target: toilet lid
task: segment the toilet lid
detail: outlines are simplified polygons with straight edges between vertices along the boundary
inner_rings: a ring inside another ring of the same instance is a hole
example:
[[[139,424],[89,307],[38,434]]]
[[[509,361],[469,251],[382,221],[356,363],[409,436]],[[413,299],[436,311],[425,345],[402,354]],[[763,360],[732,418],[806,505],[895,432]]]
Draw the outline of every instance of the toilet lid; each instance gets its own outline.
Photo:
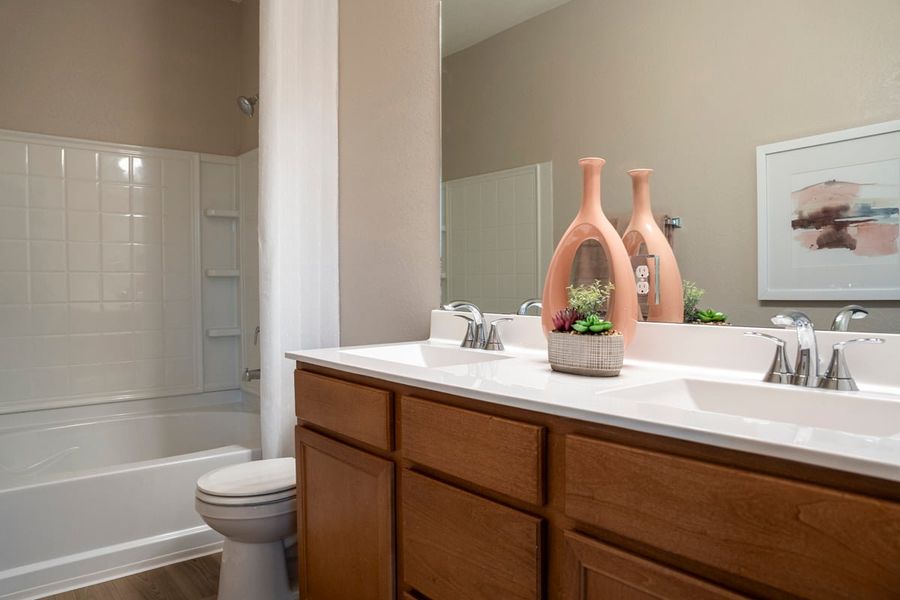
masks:
[[[295,458],[282,458],[252,461],[224,467],[211,471],[200,477],[197,482],[198,490],[208,495],[228,497],[240,497],[266,495],[293,489],[296,483],[295,466]]]

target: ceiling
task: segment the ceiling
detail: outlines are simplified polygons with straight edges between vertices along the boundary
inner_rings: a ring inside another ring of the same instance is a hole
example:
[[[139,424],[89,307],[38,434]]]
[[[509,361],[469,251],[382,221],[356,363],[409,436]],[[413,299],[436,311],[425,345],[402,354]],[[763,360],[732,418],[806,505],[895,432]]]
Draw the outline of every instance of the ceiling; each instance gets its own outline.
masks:
[[[442,56],[453,54],[525,21],[568,2],[570,0],[442,0]]]

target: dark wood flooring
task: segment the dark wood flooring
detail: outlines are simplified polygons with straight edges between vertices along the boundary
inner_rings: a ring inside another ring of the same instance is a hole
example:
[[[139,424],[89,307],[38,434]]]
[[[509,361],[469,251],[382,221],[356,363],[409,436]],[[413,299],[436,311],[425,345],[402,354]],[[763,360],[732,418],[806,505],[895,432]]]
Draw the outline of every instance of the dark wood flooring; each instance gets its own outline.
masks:
[[[215,600],[216,596],[221,554],[219,553],[177,563],[95,585],[50,596],[43,600]]]

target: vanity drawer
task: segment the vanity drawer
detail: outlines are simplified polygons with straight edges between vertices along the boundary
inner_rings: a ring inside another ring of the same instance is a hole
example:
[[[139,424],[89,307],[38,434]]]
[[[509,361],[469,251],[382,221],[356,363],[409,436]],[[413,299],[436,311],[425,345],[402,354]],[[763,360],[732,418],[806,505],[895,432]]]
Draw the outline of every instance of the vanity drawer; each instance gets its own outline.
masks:
[[[689,598],[693,600],[738,600],[743,597],[711,584],[615,548],[574,532],[566,531],[564,535],[565,543],[565,600],[596,600],[626,598],[634,600],[658,600],[662,598]]]
[[[387,451],[392,450],[392,422],[391,395],[389,391],[352,383],[296,369],[295,374],[296,413],[299,420]]]
[[[647,451],[578,436],[566,436],[565,505],[568,516],[748,580],[798,596],[812,598],[897,598],[900,580],[900,504],[674,456]]]
[[[401,446],[405,458],[517,499],[537,505],[543,504],[544,492],[543,469],[544,431],[543,427],[423,400],[404,395],[401,399]]]
[[[432,600],[457,600],[536,599],[540,597],[541,583],[541,519],[523,513],[407,470],[403,472],[401,484],[402,551],[405,582]]]

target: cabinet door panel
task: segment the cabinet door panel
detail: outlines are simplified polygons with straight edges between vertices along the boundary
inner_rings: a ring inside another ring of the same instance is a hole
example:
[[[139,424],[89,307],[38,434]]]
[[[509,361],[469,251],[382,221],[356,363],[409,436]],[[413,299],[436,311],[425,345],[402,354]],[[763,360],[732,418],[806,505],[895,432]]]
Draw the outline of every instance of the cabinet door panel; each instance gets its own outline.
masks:
[[[736,600],[741,597],[728,591],[609,546],[587,537],[567,531],[565,535],[566,559],[566,600],[658,600],[662,599],[681,600]]]
[[[516,600],[533,600],[540,597],[541,583],[541,520],[410,471],[403,471],[401,480],[404,577],[407,583],[433,600]]]
[[[312,600],[394,600],[394,541],[393,496],[394,468],[393,463],[298,427],[296,431],[297,451],[297,466],[299,573],[301,598]]]

